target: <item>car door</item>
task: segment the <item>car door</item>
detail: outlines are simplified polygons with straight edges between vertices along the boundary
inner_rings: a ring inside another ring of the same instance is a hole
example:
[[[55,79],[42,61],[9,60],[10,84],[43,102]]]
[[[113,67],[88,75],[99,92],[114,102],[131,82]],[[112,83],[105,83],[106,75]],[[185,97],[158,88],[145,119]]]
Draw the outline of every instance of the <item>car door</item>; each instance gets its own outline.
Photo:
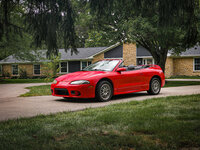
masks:
[[[137,70],[133,70],[129,71],[117,72],[118,73],[117,78],[118,76],[117,81],[117,92],[120,93],[138,90],[142,89],[141,88],[141,83],[142,77],[140,76],[140,72]]]
[[[140,79],[138,85],[139,87],[140,85],[140,90],[146,90],[148,87],[149,81],[148,80],[149,76],[148,78],[149,74],[147,69],[141,69],[139,70],[138,71],[139,77]]]

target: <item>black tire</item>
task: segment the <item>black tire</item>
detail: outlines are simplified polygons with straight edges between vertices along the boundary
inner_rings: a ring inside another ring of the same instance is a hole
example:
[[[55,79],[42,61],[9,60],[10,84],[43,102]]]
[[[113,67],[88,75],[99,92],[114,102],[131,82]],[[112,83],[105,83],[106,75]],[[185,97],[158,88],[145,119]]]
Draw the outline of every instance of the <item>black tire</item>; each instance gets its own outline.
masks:
[[[146,92],[151,95],[156,95],[160,93],[161,87],[161,82],[159,78],[155,77],[153,78],[152,78],[150,82],[149,88],[150,89]]]
[[[66,100],[70,99],[67,97],[66,97],[62,97]]]
[[[97,100],[101,102],[105,102],[110,100],[112,98],[113,92],[113,88],[110,82],[106,81],[101,81],[97,84],[96,91],[95,95]]]

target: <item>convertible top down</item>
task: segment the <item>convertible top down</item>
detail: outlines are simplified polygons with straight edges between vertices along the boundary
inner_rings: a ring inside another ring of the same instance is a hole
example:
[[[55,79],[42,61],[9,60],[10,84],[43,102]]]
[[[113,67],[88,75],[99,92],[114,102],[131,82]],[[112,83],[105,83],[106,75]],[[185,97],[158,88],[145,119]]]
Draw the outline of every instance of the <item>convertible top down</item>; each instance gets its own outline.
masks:
[[[113,95],[123,94],[137,92],[142,91],[146,91],[150,94],[154,95],[159,94],[161,87],[163,87],[165,83],[165,79],[164,74],[161,68],[157,65],[151,65],[135,66],[131,65],[127,66],[123,66],[123,60],[117,59],[105,59],[107,60],[102,60],[90,65],[84,69],[80,71],[63,75],[55,79],[51,86],[52,96],[58,96],[66,98],[96,98],[100,101],[106,101],[110,100]]]

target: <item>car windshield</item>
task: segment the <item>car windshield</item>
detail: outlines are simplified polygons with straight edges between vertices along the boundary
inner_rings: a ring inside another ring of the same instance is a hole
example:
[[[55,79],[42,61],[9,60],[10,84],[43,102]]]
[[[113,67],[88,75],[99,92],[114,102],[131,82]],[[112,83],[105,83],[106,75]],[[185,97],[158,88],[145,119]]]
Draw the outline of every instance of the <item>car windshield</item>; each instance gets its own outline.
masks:
[[[116,67],[119,62],[119,60],[101,60],[103,61],[99,61],[95,63],[90,65],[84,69],[82,70],[85,71],[111,71]]]

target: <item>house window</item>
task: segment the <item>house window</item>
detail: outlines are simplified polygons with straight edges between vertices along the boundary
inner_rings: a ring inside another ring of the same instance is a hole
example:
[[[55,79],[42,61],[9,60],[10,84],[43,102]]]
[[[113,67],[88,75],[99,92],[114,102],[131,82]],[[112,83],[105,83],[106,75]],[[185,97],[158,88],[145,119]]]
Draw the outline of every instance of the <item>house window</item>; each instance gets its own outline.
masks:
[[[194,70],[196,71],[200,71],[200,58],[194,58]]]
[[[34,67],[34,75],[40,75],[40,65],[39,64],[35,64]]]
[[[137,65],[142,65],[143,59],[141,58],[137,58]]]
[[[87,61],[82,61],[81,68],[81,69],[85,69],[83,68],[87,67]]]
[[[88,61],[88,66],[92,64],[92,62],[90,61]]]
[[[67,62],[61,62],[61,73],[67,73]]]
[[[146,58],[144,59],[143,60],[143,65],[147,65],[154,64],[154,59],[150,58]]]
[[[12,75],[18,75],[18,65],[17,64],[13,64],[12,67]]]
[[[81,70],[85,68],[91,64],[93,63],[90,61],[82,61],[81,64]]]

